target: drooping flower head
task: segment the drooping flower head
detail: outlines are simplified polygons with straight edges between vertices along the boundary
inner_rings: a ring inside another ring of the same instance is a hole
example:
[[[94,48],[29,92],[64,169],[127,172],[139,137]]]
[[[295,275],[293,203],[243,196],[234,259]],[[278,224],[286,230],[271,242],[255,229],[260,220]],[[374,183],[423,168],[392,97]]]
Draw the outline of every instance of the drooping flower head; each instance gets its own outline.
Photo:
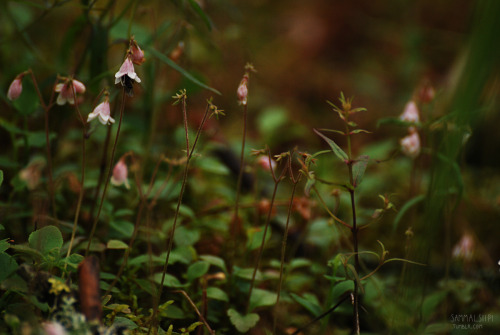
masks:
[[[113,174],[111,179],[111,183],[116,186],[121,186],[123,183],[128,190],[130,187],[127,177],[128,177],[128,170],[127,166],[125,162],[125,157],[122,157],[115,166],[113,170]]]
[[[238,103],[241,105],[245,105],[247,104],[248,90],[247,86],[248,80],[248,75],[245,74],[238,87],[237,92]]]
[[[67,102],[73,106],[75,102],[75,92],[82,94],[86,91],[86,87],[83,83],[75,79],[69,78],[64,78],[64,83],[60,83],[55,86],[54,91],[59,93],[56,102],[59,105],[63,105]]]
[[[137,65],[140,65],[146,61],[144,54],[144,53],[139,46],[135,40],[133,36],[130,41],[130,46],[129,50],[131,57],[132,62]]]
[[[128,54],[124,62],[121,66],[119,70],[115,75],[115,84],[121,83],[121,85],[125,88],[125,92],[126,92],[128,96],[133,97],[133,80],[139,83],[142,82],[138,76],[135,72],[134,66],[131,58],[132,56]]]
[[[252,64],[248,63],[245,66],[245,72],[241,81],[238,87],[237,92],[238,103],[245,106],[247,104],[248,92],[248,86],[247,88],[249,77],[249,73],[252,72],[256,72],[256,71]]]
[[[416,158],[420,153],[420,138],[417,131],[414,127],[410,127],[409,130],[410,130],[410,134],[403,138],[400,142],[401,148],[403,153],[409,157],[414,158]]]
[[[22,80],[23,78],[26,73],[24,72],[16,76],[16,77],[13,81],[9,87],[7,94],[8,99],[12,101],[18,99],[22,92]]]
[[[406,105],[403,112],[400,116],[400,120],[413,123],[418,123],[419,121],[419,112],[418,108],[416,104],[413,100],[410,100]]]
[[[467,261],[473,260],[475,248],[475,243],[473,237],[473,236],[468,233],[464,233],[460,240],[454,247],[452,251],[452,256],[457,259],[461,259]]]
[[[100,122],[104,125],[110,125],[114,123],[115,121],[110,115],[109,95],[106,91],[104,101],[97,106],[95,108],[88,116],[87,122],[90,122],[97,117],[98,117]]]

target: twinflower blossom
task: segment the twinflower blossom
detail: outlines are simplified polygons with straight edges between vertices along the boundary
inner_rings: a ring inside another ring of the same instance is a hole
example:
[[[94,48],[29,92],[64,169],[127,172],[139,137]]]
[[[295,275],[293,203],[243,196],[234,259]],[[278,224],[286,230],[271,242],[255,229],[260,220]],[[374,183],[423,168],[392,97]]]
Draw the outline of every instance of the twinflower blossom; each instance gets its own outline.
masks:
[[[415,123],[419,122],[419,112],[416,103],[412,100],[406,104],[406,105],[403,112],[400,116],[400,120],[408,122]]]
[[[248,76],[249,75],[245,74],[242,79],[238,87],[237,92],[238,103],[241,105],[246,105],[247,103],[248,90],[247,86],[248,80]]]
[[[468,261],[472,259],[474,255],[475,245],[473,237],[470,234],[466,233],[464,233],[459,242],[455,245],[452,251],[452,254],[454,258],[458,259],[462,259]]]
[[[7,94],[8,99],[12,101],[18,99],[22,92],[22,80],[24,76],[24,73],[21,73],[15,78],[9,87]]]
[[[97,106],[88,116],[87,122],[89,122],[98,117],[100,122],[104,125],[110,125],[114,123],[115,121],[110,115],[110,111],[109,98],[110,97],[106,96],[104,101]]]
[[[420,138],[418,134],[418,133],[414,127],[410,127],[410,134],[402,139],[401,139],[400,143],[403,153],[408,156],[412,158],[416,158],[420,153]]]
[[[73,79],[66,79],[64,83],[60,83],[56,85],[54,91],[59,93],[56,102],[59,105],[63,105],[67,102],[72,105],[75,103],[75,92],[82,94],[86,91],[85,85],[81,82],[77,80]]]
[[[142,82],[138,76],[135,72],[134,66],[130,55],[126,57],[126,58],[119,70],[115,75],[115,84],[121,83],[125,90],[128,96],[133,96],[133,80],[139,83]]]
[[[111,183],[116,186],[121,186],[123,183],[128,190],[130,187],[127,177],[128,177],[128,169],[124,158],[122,157],[115,166],[113,170],[113,174],[111,179]]]

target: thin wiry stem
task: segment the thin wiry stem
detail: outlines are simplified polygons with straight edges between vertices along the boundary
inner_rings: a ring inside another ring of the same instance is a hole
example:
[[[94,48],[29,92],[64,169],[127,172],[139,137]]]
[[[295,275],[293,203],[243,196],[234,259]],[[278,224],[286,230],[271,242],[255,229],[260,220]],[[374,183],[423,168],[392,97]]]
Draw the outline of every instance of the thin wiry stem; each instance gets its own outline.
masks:
[[[234,262],[235,252],[237,241],[239,221],[239,206],[241,190],[242,182],[244,171],[244,159],[246,138],[247,126],[247,104],[244,104],[243,109],[243,130],[241,150],[240,157],[240,167],[238,175],[234,208],[234,213],[230,228],[231,232],[231,236],[229,250],[229,260],[230,266],[229,271],[232,272],[232,263]]]
[[[83,200],[84,192],[85,173],[86,157],[86,123],[80,111],[78,106],[78,102],[76,96],[76,91],[74,85],[72,85],[73,98],[75,102],[75,108],[82,124],[82,163],[81,176],[79,197],[78,200],[74,219],[71,237],[67,253],[65,258],[69,258],[71,254],[72,248],[75,238],[81,206]],[[67,263],[66,261],[64,268],[66,271]]]
[[[358,235],[359,229],[357,226],[356,205],[355,200],[355,193],[353,173],[353,164],[351,146],[351,138],[349,126],[347,116],[346,119],[346,133],[348,149],[348,161],[349,179],[351,187],[349,189],[350,197],[351,201],[352,217],[352,223],[351,230],[353,242],[354,256],[354,266],[356,273],[356,278],[353,279],[354,285],[353,300],[354,334],[360,334],[359,313],[359,284],[357,278],[359,278],[359,272],[360,268],[359,257]],[[348,111],[346,113],[348,116]]]
[[[158,163],[157,163],[154,171],[149,185],[146,194],[142,194],[142,186],[137,174],[136,172],[135,177],[136,187],[139,193],[140,203],[136,218],[132,235],[127,248],[124,255],[122,263],[120,266],[119,270],[114,279],[106,291],[104,296],[108,295],[114,287],[121,276],[127,264],[130,253],[133,245],[137,236],[139,225],[141,221],[143,211],[146,206],[148,197],[152,189],[152,186],[154,182],[157,171],[162,160],[161,157]]]
[[[122,98],[120,110],[120,116],[116,135],[114,144],[112,150],[109,165],[107,176],[105,182],[103,191],[98,211],[93,223],[85,253],[85,257],[89,256],[88,255],[92,240],[95,233],[96,227],[99,219],[103,204],[106,194],[113,168],[113,163],[120,131],[123,118],[123,114],[125,106],[125,88],[122,88]]]
[[[52,102],[54,94],[54,89],[52,91],[51,97],[49,105],[45,104],[45,103],[39,88],[35,77],[33,71],[30,69],[27,71],[30,75],[33,83],[38,96],[40,102],[44,111],[45,135],[47,158],[48,178],[49,186],[48,184],[49,196],[50,200],[52,209],[52,214],[55,219],[57,219],[56,213],[57,215],[55,200],[55,190],[53,178],[53,170],[51,150],[50,146],[49,131],[49,111],[52,106]],[[57,77],[53,88],[57,83],[58,79]]]
[[[258,270],[264,247],[265,243],[265,240],[269,225],[276,195],[279,184],[288,169],[288,165],[284,168],[278,178],[276,178],[274,171],[271,164],[271,155],[269,151],[268,154],[269,160],[269,164],[271,171],[272,177],[274,181],[274,187],[271,200],[270,205],[267,216],[263,235],[261,245],[260,245],[253,272],[249,290],[247,309],[247,314],[249,311],[251,302],[251,298],[254,285],[255,281],[256,274]]]
[[[277,307],[279,306],[282,287],[283,282],[283,278],[286,248],[287,242],[288,232],[290,219],[293,206],[293,202],[297,185],[300,181],[302,174],[299,174],[298,178],[294,177],[292,169],[291,164],[292,155],[290,155],[288,161],[288,168],[291,180],[293,185],[290,199],[289,204],[286,223],[282,241],[281,251],[280,270],[280,274],[277,292],[277,297],[275,307],[275,311],[273,321],[273,330],[272,334],[276,334],[277,316]]]
[[[173,245],[174,236],[181,205],[186,184],[190,161],[195,150],[195,148],[208,115],[209,109],[208,103],[201,123],[197,132],[195,140],[191,149],[186,151],[186,160],[182,182],[174,217],[174,221],[169,235],[169,240],[167,249],[167,253],[164,264],[162,272],[162,277],[160,283],[158,295],[158,299],[155,301],[155,305],[153,309],[153,313],[151,321],[151,325],[149,329],[148,334],[150,333],[152,329],[157,327],[158,320],[157,319],[159,301],[160,301],[162,293],[166,274],[168,269],[168,265],[171,252]],[[185,105],[186,95],[183,98],[183,105]],[[187,133],[187,123],[185,123],[185,130]],[[186,112],[183,117],[187,117]]]

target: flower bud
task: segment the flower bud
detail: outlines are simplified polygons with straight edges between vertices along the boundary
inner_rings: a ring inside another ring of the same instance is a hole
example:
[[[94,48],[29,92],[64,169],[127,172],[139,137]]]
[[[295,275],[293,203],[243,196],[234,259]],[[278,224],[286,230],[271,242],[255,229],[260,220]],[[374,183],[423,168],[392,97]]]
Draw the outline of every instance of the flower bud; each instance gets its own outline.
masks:
[[[13,80],[13,81],[9,87],[7,94],[8,99],[12,101],[18,99],[22,92],[22,79],[24,75],[24,73],[19,75]]]
[[[130,44],[130,49],[131,59],[134,64],[139,65],[140,65],[145,62],[145,58],[144,53],[140,48],[136,41],[132,37]]]

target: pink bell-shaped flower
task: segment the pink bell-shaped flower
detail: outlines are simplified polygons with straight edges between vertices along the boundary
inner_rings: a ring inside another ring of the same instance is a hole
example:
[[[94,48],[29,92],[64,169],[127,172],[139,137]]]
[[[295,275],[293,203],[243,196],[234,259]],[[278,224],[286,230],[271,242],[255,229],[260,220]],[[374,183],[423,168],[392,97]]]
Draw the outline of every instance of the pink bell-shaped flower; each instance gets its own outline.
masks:
[[[55,92],[59,92],[56,102],[59,105],[63,105],[67,102],[73,106],[75,102],[75,93],[83,94],[86,90],[85,85],[81,82],[75,79],[67,79],[64,83],[60,83],[55,86]]]
[[[142,82],[135,72],[134,66],[130,56],[127,57],[117,73],[115,75],[115,84],[122,83],[120,84],[124,87],[127,94],[132,97],[133,95],[133,79],[138,83]]]
[[[128,177],[128,169],[124,158],[122,157],[115,166],[113,170],[113,174],[111,179],[111,183],[116,186],[120,186],[124,184],[127,189],[131,188],[130,187],[127,177]]]
[[[106,94],[105,100],[97,106],[95,108],[88,116],[87,122],[89,122],[98,117],[100,122],[104,125],[110,125],[114,123],[115,121],[110,115],[110,109],[109,98]]]
[[[419,122],[419,112],[416,103],[412,100],[406,104],[406,105],[403,112],[400,116],[400,120],[408,122],[415,123]]]
[[[420,138],[418,134],[418,133],[414,127],[410,127],[410,134],[402,139],[401,139],[400,143],[401,147],[403,153],[409,157],[414,158],[416,158],[420,153]]]

